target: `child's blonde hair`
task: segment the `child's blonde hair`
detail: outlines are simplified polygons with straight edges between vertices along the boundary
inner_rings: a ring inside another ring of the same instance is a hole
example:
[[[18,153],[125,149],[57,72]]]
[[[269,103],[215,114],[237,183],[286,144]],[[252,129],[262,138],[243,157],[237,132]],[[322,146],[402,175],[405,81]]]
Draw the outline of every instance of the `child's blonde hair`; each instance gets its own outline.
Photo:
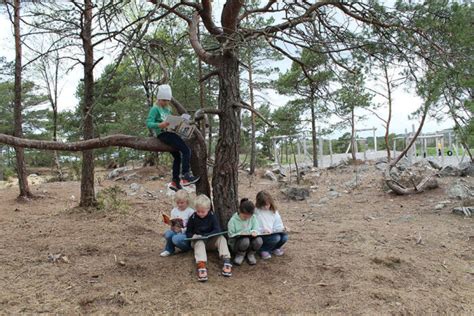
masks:
[[[187,191],[183,189],[177,191],[174,197],[174,202],[185,200],[189,205],[190,203],[190,199],[189,195]]]
[[[209,210],[211,207],[211,202],[209,198],[206,195],[202,194],[196,197],[194,204],[196,209],[200,207],[201,207],[205,208]]]

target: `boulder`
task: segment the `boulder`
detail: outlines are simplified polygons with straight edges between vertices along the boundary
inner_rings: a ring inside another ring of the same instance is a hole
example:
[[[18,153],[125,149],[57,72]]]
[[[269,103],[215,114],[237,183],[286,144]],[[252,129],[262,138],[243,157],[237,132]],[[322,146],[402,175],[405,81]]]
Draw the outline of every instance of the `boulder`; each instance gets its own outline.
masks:
[[[474,199],[474,187],[468,183],[468,182],[463,179],[459,179],[455,181],[450,185],[447,193],[450,198],[454,198],[460,200],[469,200]]]
[[[294,187],[290,187],[282,191],[285,194],[288,199],[299,201],[305,200],[310,194],[310,192],[308,188]]]
[[[427,160],[429,164],[430,164],[433,169],[440,170],[442,169],[442,166],[438,164],[438,163],[434,158],[430,157]]]
[[[132,191],[136,191],[140,190],[141,186],[141,185],[136,183],[132,183],[130,186],[130,188]]]
[[[264,178],[268,179],[272,181],[278,181],[278,180],[275,174],[271,171],[270,170],[266,170],[264,174]]]
[[[465,162],[461,162],[458,167],[460,171],[460,175],[464,177],[465,176],[467,176],[474,177],[474,162],[471,162],[467,161]]]
[[[126,167],[122,167],[112,170],[108,175],[108,179],[112,179],[117,177],[121,174],[128,170],[128,168]]]
[[[456,177],[461,176],[461,170],[455,166],[449,165],[441,169],[440,173],[438,174],[442,177],[446,177],[451,176]]]

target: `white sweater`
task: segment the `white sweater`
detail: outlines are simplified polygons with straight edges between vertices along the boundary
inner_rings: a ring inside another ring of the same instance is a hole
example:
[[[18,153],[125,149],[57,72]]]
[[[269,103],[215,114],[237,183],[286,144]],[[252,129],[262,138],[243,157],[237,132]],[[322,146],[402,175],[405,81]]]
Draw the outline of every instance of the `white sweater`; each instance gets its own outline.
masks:
[[[191,216],[195,211],[195,210],[189,207],[182,211],[176,207],[172,209],[170,219],[179,218],[183,220],[184,227],[186,227],[188,221]]]
[[[284,231],[284,226],[280,215],[278,211],[273,212],[272,210],[265,210],[257,208],[255,212],[259,225],[259,233],[268,232],[272,233]]]

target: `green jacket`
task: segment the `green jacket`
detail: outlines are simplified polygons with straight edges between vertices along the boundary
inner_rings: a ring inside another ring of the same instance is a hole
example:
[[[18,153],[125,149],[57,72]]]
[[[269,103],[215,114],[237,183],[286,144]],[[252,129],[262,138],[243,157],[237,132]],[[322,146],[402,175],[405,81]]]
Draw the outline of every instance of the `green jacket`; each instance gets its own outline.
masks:
[[[231,218],[228,223],[228,231],[229,237],[233,237],[241,234],[242,233],[249,234],[253,232],[254,232],[258,233],[258,229],[259,225],[258,224],[257,218],[254,214],[249,220],[242,220],[237,212],[236,214],[235,212]]]
[[[162,123],[171,112],[170,108],[166,107],[164,108],[160,106],[156,105],[155,105],[150,109],[149,114],[146,123],[147,128],[151,129],[156,133],[154,134],[159,135],[162,131],[158,126],[158,124]]]

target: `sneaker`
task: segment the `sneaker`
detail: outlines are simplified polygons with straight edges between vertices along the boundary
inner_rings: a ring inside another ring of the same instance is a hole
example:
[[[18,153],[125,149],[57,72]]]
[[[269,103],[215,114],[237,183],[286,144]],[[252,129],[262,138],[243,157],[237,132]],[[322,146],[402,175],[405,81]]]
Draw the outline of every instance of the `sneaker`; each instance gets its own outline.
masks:
[[[273,250],[272,253],[277,256],[283,256],[284,254],[284,250],[280,248]]]
[[[206,262],[199,262],[197,265],[197,273],[198,281],[200,282],[204,282],[208,280],[208,274],[207,269],[205,263]]]
[[[270,252],[266,251],[262,251],[260,254],[262,259],[266,260],[271,258],[271,256]]]
[[[166,250],[160,253],[161,258],[162,257],[167,257],[171,255],[172,253]]]
[[[232,275],[232,265],[229,261],[228,263],[224,263],[222,271],[222,275],[226,277],[231,277]]]
[[[238,266],[240,266],[243,262],[245,257],[245,253],[237,253],[234,259],[234,263]]]
[[[249,251],[247,254],[247,260],[250,266],[251,265],[255,265],[257,262],[255,255],[255,252],[253,251]]]
[[[190,173],[186,173],[183,177],[181,181],[181,184],[184,186],[188,186],[197,182],[201,179],[199,178],[201,177],[195,176],[190,175]]]
[[[184,188],[181,185],[179,181],[173,181],[169,184],[169,188],[174,191],[178,191],[179,190]]]

